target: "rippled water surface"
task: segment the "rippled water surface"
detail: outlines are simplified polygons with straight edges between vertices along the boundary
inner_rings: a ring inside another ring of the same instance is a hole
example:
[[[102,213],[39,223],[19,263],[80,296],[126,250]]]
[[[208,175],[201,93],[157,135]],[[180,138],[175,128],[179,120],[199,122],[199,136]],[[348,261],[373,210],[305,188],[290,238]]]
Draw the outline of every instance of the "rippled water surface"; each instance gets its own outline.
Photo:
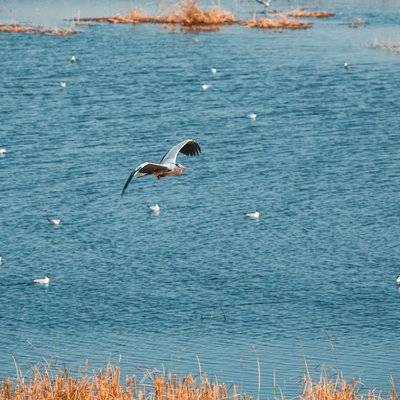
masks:
[[[183,34],[152,26],[81,26],[82,34],[66,37],[1,34],[0,39],[0,144],[9,151],[0,161],[0,308],[0,375],[14,374],[13,355],[22,369],[41,361],[77,367],[87,359],[94,368],[111,361],[131,372],[135,366],[196,372],[198,356],[204,370],[241,384],[244,391],[253,392],[257,384],[256,359],[260,358],[262,394],[271,393],[273,370],[278,384],[288,394],[296,392],[306,357],[311,371],[318,371],[321,364],[343,370],[349,376],[361,376],[366,385],[387,388],[390,373],[399,378],[400,356],[399,338],[400,298],[393,279],[400,273],[400,106],[400,57],[368,46],[374,39],[399,40],[400,10],[396,2],[308,2],[308,7],[330,9],[338,14],[334,19],[315,21],[312,30],[268,33],[231,26],[216,33]],[[158,161],[171,146],[187,137],[195,137],[203,147],[200,158],[178,158],[189,168],[182,177],[162,180],[144,179],[130,186],[124,199],[119,196],[130,169],[144,161]],[[126,10],[130,4],[63,3],[59,6],[8,1],[2,10],[5,18],[62,23],[60,18],[74,16],[80,6],[80,15]],[[354,16],[362,16],[369,24],[355,31],[346,25]],[[48,274],[52,279],[49,287],[32,286],[31,280]],[[246,219],[243,214],[258,209],[263,213],[259,222]],[[148,204],[160,203],[160,216],[148,213]],[[255,7],[237,3],[240,13],[247,16]],[[45,217],[61,217],[61,227],[50,226]],[[259,114],[255,123],[246,118],[251,111]],[[75,65],[68,61],[73,53],[80,61]],[[212,85],[207,92],[200,90],[203,83]],[[282,8],[297,5],[286,3],[277,4]],[[347,72],[343,67],[344,61],[352,66]],[[210,68],[219,69],[213,77]]]

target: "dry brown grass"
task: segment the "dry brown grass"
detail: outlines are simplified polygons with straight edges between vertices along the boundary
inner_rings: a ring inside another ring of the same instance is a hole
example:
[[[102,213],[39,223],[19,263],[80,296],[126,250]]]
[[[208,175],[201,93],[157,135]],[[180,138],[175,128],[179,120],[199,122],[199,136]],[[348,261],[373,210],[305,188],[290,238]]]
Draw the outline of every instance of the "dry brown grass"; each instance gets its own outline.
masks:
[[[229,397],[226,385],[210,383],[204,376],[199,383],[191,374],[180,379],[172,375],[165,377],[160,375],[153,376],[150,384],[139,384],[134,376],[128,377],[122,382],[119,368],[108,366],[106,369],[90,376],[86,374],[77,378],[65,373],[55,373],[46,369],[42,373],[39,369],[35,369],[31,378],[6,379],[0,382],[0,400],[144,400],[148,399],[155,400],[225,400]]]
[[[254,16],[252,19],[243,21],[238,19],[230,12],[218,7],[212,7],[207,9],[200,7],[197,0],[181,0],[168,14],[156,15],[151,16],[139,9],[134,9],[126,14],[118,14],[108,17],[94,17],[75,19],[76,23],[102,23],[125,24],[139,24],[146,23],[161,24],[167,27],[179,27],[183,31],[215,31],[226,25],[238,25],[253,28],[277,30],[288,29],[307,29],[311,27],[310,23],[296,20],[287,16],[278,16],[275,18],[264,18],[256,19]]]
[[[252,399],[248,396],[237,394],[235,385],[231,392],[225,384],[211,383],[203,373],[200,379],[196,379],[190,374],[180,378],[174,375],[151,374],[148,370],[146,383],[139,383],[135,376],[128,376],[122,380],[120,369],[109,365],[106,369],[92,374],[84,373],[76,377],[64,371],[59,373],[46,369],[42,371],[36,368],[29,378],[5,379],[0,382],[0,400],[230,400]],[[392,388],[386,397],[373,390],[359,390],[359,381],[353,380],[348,384],[340,374],[333,379],[324,374],[318,381],[314,381],[308,373],[304,378],[303,387],[298,400],[399,400],[395,386],[392,381]],[[286,400],[282,394],[274,397],[277,400]]]
[[[306,17],[324,18],[331,17],[335,16],[335,14],[331,12],[323,11],[313,11],[302,9],[295,9],[288,14],[288,16],[293,17]]]
[[[104,17],[82,18],[74,20],[79,23],[96,22],[105,22],[117,24],[133,24],[148,23],[177,26],[180,26],[183,31],[189,31],[218,30],[221,26],[234,24],[237,22],[233,14],[219,7],[212,7],[207,9],[201,8],[198,4],[197,0],[180,0],[179,4],[173,9],[170,15],[159,15],[151,16],[138,9],[134,9],[126,14],[119,14],[108,17]]]
[[[243,26],[251,28],[268,29],[276,30],[285,29],[291,29],[295,30],[298,29],[307,29],[311,27],[311,23],[296,20],[291,18],[286,17],[270,18],[260,18],[258,19],[254,17],[251,19],[243,22]]]
[[[55,29],[50,28],[38,27],[26,25],[16,24],[0,24],[0,32],[7,33],[27,33],[47,35],[62,36],[66,36],[78,33],[76,30],[69,28],[53,28]]]
[[[354,379],[349,383],[347,383],[341,374],[337,375],[335,379],[327,378],[326,374],[322,375],[319,381],[314,382],[310,375],[306,374],[304,378],[303,390],[300,396],[300,400],[385,400],[385,397],[381,394],[376,392],[376,390],[366,390],[362,392],[359,390],[360,384],[359,380]],[[386,397],[387,400],[398,400],[397,390],[392,380],[392,387],[389,393]]]

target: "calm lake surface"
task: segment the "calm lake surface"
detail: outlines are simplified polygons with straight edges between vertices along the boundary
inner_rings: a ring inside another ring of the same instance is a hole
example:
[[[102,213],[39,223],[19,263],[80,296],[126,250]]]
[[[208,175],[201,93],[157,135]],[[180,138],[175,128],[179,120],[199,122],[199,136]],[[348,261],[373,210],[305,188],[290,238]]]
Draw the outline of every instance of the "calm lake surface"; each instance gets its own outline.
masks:
[[[24,371],[34,363],[46,362],[78,369],[87,360],[93,369],[111,361],[129,372],[151,368],[196,372],[198,355],[202,369],[227,381],[236,381],[248,394],[257,391],[257,357],[261,365],[261,394],[271,395],[274,370],[277,384],[286,395],[297,393],[306,358],[310,370],[317,375],[323,366],[362,378],[364,385],[387,389],[390,374],[400,379],[400,297],[394,282],[400,271],[400,56],[368,47],[375,40],[400,40],[400,8],[397,1],[275,2],[281,10],[300,5],[337,12],[333,19],[315,21],[312,29],[305,31],[265,32],[236,27],[226,28],[217,33],[183,34],[154,26],[100,25],[80,28],[83,33],[70,37],[0,34],[0,144],[9,151],[0,161],[0,309],[0,376],[15,375],[13,356]],[[64,17],[100,15],[124,11],[141,2],[31,2],[3,1],[0,20],[14,20],[62,26]],[[188,136],[198,139],[203,151],[199,158],[178,158],[189,168],[182,177],[158,181],[150,177],[133,183],[122,200],[120,192],[131,169],[144,161],[158,161],[170,147]],[[257,7],[247,3],[231,3],[231,10],[246,17]],[[48,287],[33,286],[31,280],[48,274],[52,280]],[[346,24],[359,15],[368,25],[352,30]],[[263,213],[260,221],[247,220],[243,214],[258,209]],[[160,216],[150,215],[148,204],[160,203]],[[61,217],[61,227],[49,226],[45,217]],[[254,123],[246,116],[253,111],[259,115]],[[72,54],[80,60],[76,65],[68,62]],[[203,83],[212,85],[207,92],[200,90]],[[344,61],[352,66],[347,72],[343,67]],[[209,71],[217,67],[216,77]]]

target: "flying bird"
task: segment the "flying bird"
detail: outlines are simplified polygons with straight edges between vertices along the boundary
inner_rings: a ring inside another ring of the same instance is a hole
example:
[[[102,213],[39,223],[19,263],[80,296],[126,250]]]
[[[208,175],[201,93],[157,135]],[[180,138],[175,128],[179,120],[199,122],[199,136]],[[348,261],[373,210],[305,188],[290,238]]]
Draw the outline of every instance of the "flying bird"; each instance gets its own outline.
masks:
[[[0,148],[0,156],[4,156],[7,152],[6,148]]]
[[[211,72],[213,75],[217,74],[217,69],[215,68],[211,68]]]
[[[349,69],[349,66],[347,62],[345,62],[343,66],[346,70]]]
[[[77,62],[77,60],[75,56],[76,55],[72,55],[71,59],[70,57],[70,62],[73,63]]]
[[[264,12],[266,15],[267,11],[267,10],[270,5],[270,1],[266,0],[256,0],[256,2],[257,2],[265,7]]]
[[[396,283],[399,287],[400,285],[400,275],[398,275],[396,279]]]
[[[201,149],[198,143],[193,139],[186,139],[171,148],[164,156],[159,163],[146,162],[140,165],[134,170],[130,174],[122,190],[121,196],[123,196],[132,179],[152,175],[158,179],[169,176],[181,176],[187,167],[181,164],[175,162],[179,152],[188,156],[197,156],[201,153]]]
[[[60,84],[62,88],[66,88],[67,84],[65,81],[61,81]]]
[[[201,86],[203,91],[207,91],[210,87],[212,85],[206,84],[202,84],[202,86]]]

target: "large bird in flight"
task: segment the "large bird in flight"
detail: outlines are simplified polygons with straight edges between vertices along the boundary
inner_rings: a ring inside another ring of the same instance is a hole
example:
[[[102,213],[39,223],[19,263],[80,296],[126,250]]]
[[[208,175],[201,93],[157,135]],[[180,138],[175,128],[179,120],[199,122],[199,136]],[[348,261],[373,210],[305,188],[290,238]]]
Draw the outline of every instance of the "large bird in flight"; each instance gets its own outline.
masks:
[[[145,162],[132,171],[125,184],[122,191],[121,196],[123,196],[132,179],[143,177],[149,175],[153,175],[158,179],[169,176],[181,176],[187,167],[181,164],[175,162],[179,153],[181,153],[190,156],[196,156],[201,153],[201,149],[198,143],[192,139],[187,139],[172,147],[167,153],[166,153],[159,163]]]

